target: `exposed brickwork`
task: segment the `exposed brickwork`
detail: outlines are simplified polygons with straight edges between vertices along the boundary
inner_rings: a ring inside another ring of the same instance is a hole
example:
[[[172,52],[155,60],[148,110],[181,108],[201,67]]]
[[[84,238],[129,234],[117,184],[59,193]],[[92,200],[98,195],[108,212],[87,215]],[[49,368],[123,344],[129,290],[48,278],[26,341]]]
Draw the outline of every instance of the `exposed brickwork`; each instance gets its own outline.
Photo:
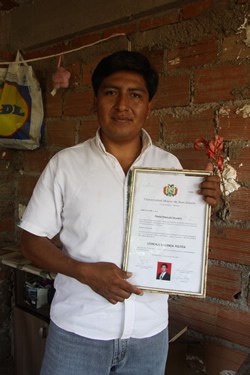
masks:
[[[214,112],[211,110],[207,110],[195,115],[190,115],[174,117],[170,115],[166,115],[164,119],[164,143],[169,144],[178,143],[179,139],[184,143],[194,143],[195,139],[200,137],[201,135],[205,138],[210,139],[214,136]],[[198,153],[201,154],[201,152]]]
[[[48,120],[46,123],[46,132],[48,145],[63,147],[67,147],[71,146],[75,144],[75,137],[76,129],[78,122],[77,120],[66,120],[57,119],[53,120]]]
[[[205,69],[198,70],[195,74],[195,86],[194,103],[211,103],[220,101],[224,101],[235,100],[242,97],[244,91],[248,90],[248,86],[250,78],[249,66],[242,65],[240,66],[230,65],[232,66],[224,65],[225,66],[216,67]]]
[[[206,10],[213,4],[213,0],[202,0],[190,4],[190,5],[185,6],[183,9],[183,19],[186,19],[195,17],[199,15]]]
[[[83,142],[90,138],[94,137],[97,129],[98,128],[98,124],[97,119],[93,120],[85,120],[81,121],[79,132],[79,137],[78,142]]]
[[[92,90],[85,90],[83,91],[73,91],[68,93],[65,97],[65,101],[64,105],[63,114],[66,116],[83,116],[93,114],[94,110],[94,98]]]
[[[148,131],[151,136],[153,142],[155,142],[159,140],[160,138],[160,121],[158,117],[157,117],[152,113],[146,123],[144,128]]]
[[[209,249],[210,247],[209,257],[212,259],[225,260],[223,261],[239,264],[246,265],[250,266],[250,254],[249,250],[250,246],[250,233],[249,229],[236,228],[224,227],[216,227],[212,225],[211,227],[210,236]]]
[[[45,167],[49,160],[51,156],[48,150],[46,150],[41,148],[33,151],[28,151],[24,152],[23,161],[21,168],[24,172],[36,172],[41,173]]]
[[[231,165],[237,170],[237,172],[238,180],[242,183],[248,183],[249,185],[250,175],[250,152],[249,147],[235,146],[234,148],[233,145],[230,149],[229,156]]]
[[[207,282],[207,295],[213,297],[234,302],[235,295],[241,292],[242,275],[240,270],[233,269],[215,265],[211,265],[208,267]]]
[[[116,34],[120,34],[124,33],[126,35],[130,35],[128,34],[135,33],[137,30],[137,26],[134,22],[133,24],[130,24],[121,26],[117,26],[104,30],[103,34],[103,38],[107,38],[112,35]]]
[[[233,221],[248,221],[249,223],[250,217],[250,189],[242,187],[242,188],[232,194],[230,198],[231,213],[230,218]]]
[[[189,104],[190,96],[190,80],[188,75],[181,75],[183,76],[169,77],[160,77],[159,90],[157,94],[156,94],[154,107],[157,109],[162,108],[174,106],[184,106]]]
[[[176,156],[177,156],[181,163],[183,168],[185,169],[204,170],[207,164],[207,158],[205,154],[205,153],[195,151],[193,147],[191,148],[186,148],[182,149],[178,148],[170,149],[172,153]]]
[[[232,348],[226,348],[221,345],[217,345],[214,343],[209,343],[209,342],[205,344],[205,353],[204,360],[206,368],[207,374],[220,374],[223,370],[228,369],[236,372],[247,357],[247,354]]]
[[[38,179],[38,176],[21,175],[19,179],[19,189],[18,194],[19,192],[19,198],[21,202],[27,202],[30,198],[32,194],[33,190]]]
[[[191,46],[185,46],[169,51],[167,57],[168,63],[167,67],[169,70],[174,69],[182,69],[191,68],[195,66],[199,66],[207,64],[215,63],[217,59],[218,43],[217,39],[214,35],[214,37],[204,40],[198,43]]]
[[[59,93],[59,89],[58,91],[58,94],[54,96],[53,96],[49,93],[46,94],[44,101],[44,106],[45,116],[48,117],[58,117],[62,115],[62,105],[63,105],[62,101],[62,97]]]
[[[218,125],[220,133],[226,140],[236,140],[234,139],[243,140],[250,140],[250,121],[249,117],[245,117],[244,108],[245,104],[238,107],[233,107],[229,106],[225,107],[219,111],[218,121]],[[250,82],[250,76],[249,79]]]
[[[191,328],[198,331],[214,337],[220,337],[223,339],[248,347],[249,343],[250,317],[248,313],[243,311],[235,310],[204,300],[199,300],[192,298],[181,298],[181,301],[177,302],[172,300],[170,302],[170,314],[173,314],[177,320],[184,322]]]
[[[249,48],[243,40],[245,38],[239,35],[233,35],[225,38],[223,41],[220,58],[221,61],[232,61],[237,60],[240,58],[248,58],[249,56]]]
[[[177,11],[171,12],[170,13],[160,17],[156,17],[152,18],[152,17],[140,21],[139,26],[139,30],[142,31],[150,30],[161,26],[166,25],[173,24],[178,22],[180,16],[178,10]]]

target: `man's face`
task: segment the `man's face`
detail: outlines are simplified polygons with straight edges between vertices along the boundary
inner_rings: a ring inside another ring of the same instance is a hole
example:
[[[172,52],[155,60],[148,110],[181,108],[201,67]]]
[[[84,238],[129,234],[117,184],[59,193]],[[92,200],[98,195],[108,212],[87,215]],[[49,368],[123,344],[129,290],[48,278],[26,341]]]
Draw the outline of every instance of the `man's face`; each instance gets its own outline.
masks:
[[[98,91],[96,102],[96,106],[99,124],[101,128],[101,136],[103,141],[119,144],[124,144],[140,137],[140,132],[151,110],[151,104],[149,101],[149,94],[143,77],[139,74],[132,72],[120,71],[110,75],[104,79]]]
[[[166,266],[164,265],[161,266],[161,271],[164,272],[166,272]]]

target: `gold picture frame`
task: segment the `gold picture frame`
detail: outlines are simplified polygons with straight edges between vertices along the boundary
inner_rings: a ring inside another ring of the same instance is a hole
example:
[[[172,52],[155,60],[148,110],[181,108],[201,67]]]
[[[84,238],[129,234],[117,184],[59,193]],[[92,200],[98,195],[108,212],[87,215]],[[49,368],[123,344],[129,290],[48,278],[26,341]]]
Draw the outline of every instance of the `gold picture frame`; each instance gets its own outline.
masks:
[[[211,209],[198,192],[200,184],[205,177],[212,174],[211,172],[194,170],[175,170],[171,169],[134,167],[131,171],[128,190],[128,207],[123,262],[123,270],[132,272],[132,276],[128,281],[144,290],[152,292],[164,292],[169,294],[201,297],[205,297],[206,291],[206,282]]]

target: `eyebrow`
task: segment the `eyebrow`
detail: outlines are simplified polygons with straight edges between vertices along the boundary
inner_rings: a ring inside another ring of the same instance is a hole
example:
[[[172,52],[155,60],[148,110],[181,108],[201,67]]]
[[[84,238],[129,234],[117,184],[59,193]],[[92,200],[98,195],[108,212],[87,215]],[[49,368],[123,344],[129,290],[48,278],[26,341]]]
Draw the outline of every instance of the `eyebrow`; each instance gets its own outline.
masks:
[[[132,88],[128,88],[129,93],[130,92],[134,91],[147,92],[146,88],[140,87],[130,87]],[[120,87],[115,85],[104,85],[100,88],[103,89],[113,89],[120,90]]]

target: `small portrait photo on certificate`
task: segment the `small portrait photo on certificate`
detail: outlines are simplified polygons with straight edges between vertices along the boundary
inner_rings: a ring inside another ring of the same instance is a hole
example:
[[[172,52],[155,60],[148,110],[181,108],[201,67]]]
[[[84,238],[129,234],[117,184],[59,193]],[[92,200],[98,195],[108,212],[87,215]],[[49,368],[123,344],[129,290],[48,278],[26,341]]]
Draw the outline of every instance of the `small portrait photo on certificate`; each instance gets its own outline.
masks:
[[[156,279],[161,280],[169,281],[171,278],[171,263],[162,262],[158,262],[157,267]]]

